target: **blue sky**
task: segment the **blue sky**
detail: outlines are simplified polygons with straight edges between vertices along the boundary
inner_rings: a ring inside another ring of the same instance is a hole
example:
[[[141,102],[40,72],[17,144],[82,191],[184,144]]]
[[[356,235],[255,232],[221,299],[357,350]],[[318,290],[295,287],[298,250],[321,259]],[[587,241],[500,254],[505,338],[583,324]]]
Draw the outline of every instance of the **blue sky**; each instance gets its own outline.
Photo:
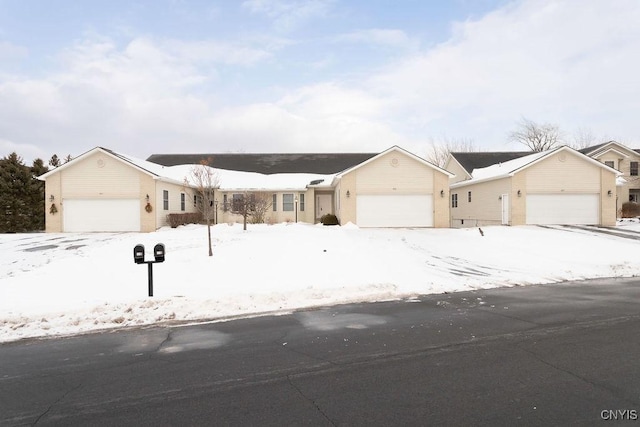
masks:
[[[640,3],[635,0],[460,0],[440,1],[252,0],[242,1],[136,0],[80,1],[0,0],[0,157],[15,151],[29,161],[38,156],[48,159],[53,153],[78,155],[98,145],[139,157],[168,152],[289,152],[380,151],[397,144],[424,157],[431,144],[470,140],[480,149],[502,150],[519,149],[506,137],[522,117],[560,126],[568,143],[583,138],[597,143],[610,138],[640,148],[640,121],[636,119],[639,101]]]

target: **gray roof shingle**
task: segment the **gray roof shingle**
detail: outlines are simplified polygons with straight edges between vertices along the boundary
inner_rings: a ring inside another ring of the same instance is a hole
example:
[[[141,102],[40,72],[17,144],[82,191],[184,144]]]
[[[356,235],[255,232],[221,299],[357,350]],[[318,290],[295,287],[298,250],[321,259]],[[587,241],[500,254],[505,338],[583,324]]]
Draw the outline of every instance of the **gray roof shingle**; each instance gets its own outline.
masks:
[[[222,153],[220,154],[153,154],[147,158],[147,161],[166,166],[185,164],[197,164],[206,159],[211,159],[210,166],[220,169],[268,174],[285,173],[306,173],[329,174],[337,173],[370,159],[380,153],[300,153],[296,154],[274,153]]]
[[[470,175],[474,169],[487,167],[495,164],[502,163],[534,153],[531,151],[523,151],[521,152],[454,152],[450,153]]]

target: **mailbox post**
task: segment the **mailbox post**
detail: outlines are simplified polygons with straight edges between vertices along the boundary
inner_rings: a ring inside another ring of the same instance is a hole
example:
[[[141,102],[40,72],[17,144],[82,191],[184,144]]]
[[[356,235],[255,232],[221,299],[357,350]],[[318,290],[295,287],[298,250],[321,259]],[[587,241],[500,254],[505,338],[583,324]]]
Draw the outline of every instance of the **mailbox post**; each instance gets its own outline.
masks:
[[[140,244],[136,245],[133,250],[134,260],[135,264],[147,264],[148,268],[148,293],[149,297],[153,297],[153,263],[159,263],[164,262],[165,258],[165,247],[163,243],[159,243],[154,246],[154,261],[145,261],[145,250],[144,245]]]

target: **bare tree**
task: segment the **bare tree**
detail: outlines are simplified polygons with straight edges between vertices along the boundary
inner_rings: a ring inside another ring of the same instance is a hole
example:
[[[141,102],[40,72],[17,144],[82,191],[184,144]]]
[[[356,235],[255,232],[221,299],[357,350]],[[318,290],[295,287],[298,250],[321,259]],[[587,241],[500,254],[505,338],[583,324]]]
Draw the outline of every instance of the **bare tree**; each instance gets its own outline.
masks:
[[[580,127],[573,133],[572,137],[572,141],[569,146],[577,150],[589,147],[597,144],[598,139],[589,128]]]
[[[216,208],[214,198],[215,189],[219,186],[219,181],[218,176],[214,169],[209,166],[212,162],[211,158],[202,161],[191,169],[190,177],[192,185],[189,184],[189,180],[185,177],[185,187],[195,187],[194,199],[196,208],[201,212],[207,224],[209,256],[213,255],[212,249],[211,232],[211,221],[214,217]]]
[[[271,194],[267,193],[250,192],[234,193],[231,205],[231,209],[232,213],[240,215],[243,217],[243,230],[246,230],[248,218],[252,220],[250,221],[255,224],[264,222],[265,214],[272,205],[272,201]]]
[[[510,140],[524,145],[535,152],[545,151],[555,147],[561,142],[561,133],[558,126],[549,123],[539,124],[523,117],[518,124],[516,130],[512,131],[509,135]]]
[[[427,155],[427,160],[440,167],[444,167],[451,152],[473,152],[478,150],[472,139],[467,139],[463,138],[459,139],[452,139],[445,137],[440,141],[438,141],[431,139]]]

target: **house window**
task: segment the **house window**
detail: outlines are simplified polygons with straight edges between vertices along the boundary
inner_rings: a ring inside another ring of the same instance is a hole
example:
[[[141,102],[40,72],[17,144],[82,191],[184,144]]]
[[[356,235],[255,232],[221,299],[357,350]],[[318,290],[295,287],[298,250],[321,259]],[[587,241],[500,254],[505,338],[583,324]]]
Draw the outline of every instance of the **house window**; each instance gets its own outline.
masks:
[[[294,211],[294,195],[292,194],[283,194],[283,211]]]
[[[169,210],[169,194],[168,190],[163,190],[163,209],[165,210]]]
[[[614,168],[615,162],[613,161],[604,161],[604,164],[609,167]]]
[[[453,193],[452,195],[451,193],[451,203],[452,201],[451,207],[453,208],[457,208],[458,206],[458,197],[457,193]]]
[[[228,209],[228,199],[227,194],[224,194],[223,197],[223,211],[225,211],[225,213]]]
[[[198,198],[197,194],[194,194],[193,199],[193,206],[196,207],[197,207],[197,196]]]
[[[300,194],[299,197],[299,209],[300,211],[304,211],[305,209],[305,203],[304,194]]]
[[[638,176],[638,163],[637,161],[633,161],[631,162],[630,163],[630,175],[633,176]]]
[[[471,200],[471,191],[469,191],[468,194],[468,201],[470,204]]]
[[[233,194],[232,198],[232,211],[236,212],[240,212],[243,210],[243,206],[244,200],[243,194]]]
[[[273,194],[272,197],[272,208],[274,212],[277,211],[277,194]]]

